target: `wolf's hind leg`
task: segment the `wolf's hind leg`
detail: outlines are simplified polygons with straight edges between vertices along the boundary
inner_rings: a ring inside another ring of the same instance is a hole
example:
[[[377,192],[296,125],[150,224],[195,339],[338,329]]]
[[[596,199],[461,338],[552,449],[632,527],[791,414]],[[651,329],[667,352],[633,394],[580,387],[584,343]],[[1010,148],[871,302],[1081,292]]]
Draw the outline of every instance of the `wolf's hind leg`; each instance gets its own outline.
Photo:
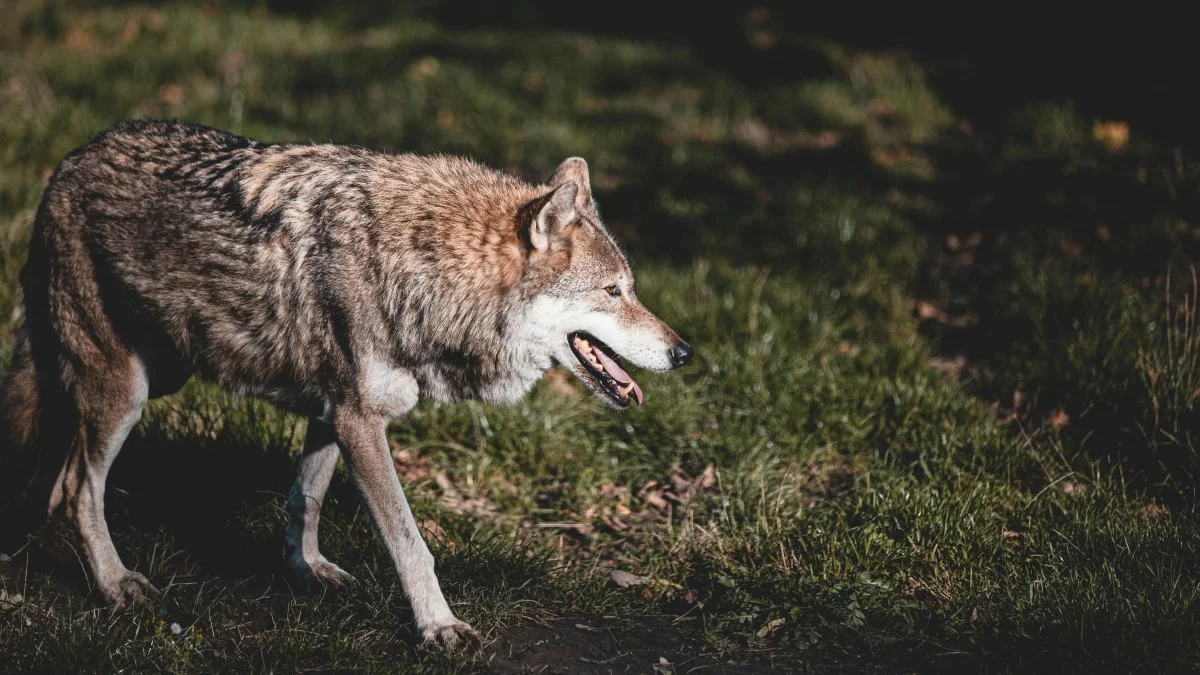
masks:
[[[44,500],[39,506],[31,504],[34,500],[30,495],[40,456],[38,450],[40,445],[37,436],[38,421],[45,401],[40,400],[38,379],[32,358],[27,330],[22,326],[18,333],[16,348],[8,372],[0,381],[0,552],[10,553],[20,548],[25,542],[25,536],[43,521],[46,509]]]
[[[62,508],[66,517],[75,524],[89,562],[97,588],[109,603],[118,608],[137,602],[159,593],[144,576],[125,567],[114,546],[104,517],[104,493],[108,472],[128,435],[139,420],[148,395],[148,386],[145,370],[140,360],[131,355],[126,359],[106,361],[104,366],[90,366],[73,387],[76,417],[74,442],[53,489],[51,504]]]
[[[285,560],[291,580],[303,588],[310,588],[315,584],[341,585],[356,581],[352,576],[320,554],[318,543],[318,528],[322,504],[336,467],[337,460],[340,453],[332,425],[312,417],[308,422],[303,452],[299,464],[296,479],[291,489],[287,504],[289,520],[284,549]]]

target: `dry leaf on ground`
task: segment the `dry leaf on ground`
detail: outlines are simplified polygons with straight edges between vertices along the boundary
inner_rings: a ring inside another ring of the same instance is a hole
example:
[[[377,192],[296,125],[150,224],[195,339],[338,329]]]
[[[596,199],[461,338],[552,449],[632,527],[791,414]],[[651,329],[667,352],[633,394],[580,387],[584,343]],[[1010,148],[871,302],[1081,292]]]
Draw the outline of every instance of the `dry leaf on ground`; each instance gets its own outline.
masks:
[[[618,586],[622,588],[626,588],[648,584],[651,580],[647,577],[644,577],[620,570],[613,570],[610,574],[610,579]]]

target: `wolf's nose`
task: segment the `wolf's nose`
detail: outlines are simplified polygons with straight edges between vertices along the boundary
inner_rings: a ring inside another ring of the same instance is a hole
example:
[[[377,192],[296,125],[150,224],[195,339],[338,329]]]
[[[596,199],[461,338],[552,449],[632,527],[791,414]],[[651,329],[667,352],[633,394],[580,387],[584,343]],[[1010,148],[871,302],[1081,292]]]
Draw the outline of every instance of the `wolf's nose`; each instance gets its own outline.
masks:
[[[673,368],[677,368],[687,364],[691,361],[694,354],[693,350],[689,344],[681,341],[669,350],[669,356]]]

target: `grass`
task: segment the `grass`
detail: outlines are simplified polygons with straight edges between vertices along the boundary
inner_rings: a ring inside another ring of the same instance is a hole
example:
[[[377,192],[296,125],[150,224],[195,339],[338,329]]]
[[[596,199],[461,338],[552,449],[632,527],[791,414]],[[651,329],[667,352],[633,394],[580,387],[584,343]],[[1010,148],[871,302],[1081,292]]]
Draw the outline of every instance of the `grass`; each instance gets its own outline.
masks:
[[[1179,671],[1200,667],[1200,525],[1195,514],[1199,337],[1193,272],[1200,236],[1195,220],[1200,168],[1160,140],[1097,126],[1077,106],[1049,100],[1014,110],[984,135],[953,113],[914,57],[796,37],[821,74],[755,84],[675,43],[501,28],[448,28],[419,15],[366,24],[320,13],[304,17],[238,5],[103,6],[18,2],[0,40],[0,352],[6,355],[21,317],[16,280],[33,214],[48,172],[62,155],[117,120],[134,116],[174,116],[269,140],[331,140],[388,149],[460,152],[537,179],[570,154],[586,156],[606,219],[634,256],[642,299],[697,346],[697,364],[675,375],[643,377],[647,406],[615,415],[554,376],[514,408],[424,403],[390,429],[397,464],[455,610],[495,641],[483,655],[447,655],[416,648],[395,576],[345,476],[337,476],[323,521],[323,552],[364,581],[351,591],[299,597],[281,579],[282,508],[304,424],[261,403],[236,399],[198,382],[153,406],[114,466],[109,521],[123,559],[167,591],[161,603],[114,616],[94,603],[70,538],[52,527],[0,568],[0,669],[16,671],[474,670],[563,665],[521,638],[524,627],[671,615],[713,664],[910,669]],[[666,639],[633,668],[691,659]],[[613,569],[641,577],[628,589],[610,581]],[[592,658],[587,637],[566,658]]]

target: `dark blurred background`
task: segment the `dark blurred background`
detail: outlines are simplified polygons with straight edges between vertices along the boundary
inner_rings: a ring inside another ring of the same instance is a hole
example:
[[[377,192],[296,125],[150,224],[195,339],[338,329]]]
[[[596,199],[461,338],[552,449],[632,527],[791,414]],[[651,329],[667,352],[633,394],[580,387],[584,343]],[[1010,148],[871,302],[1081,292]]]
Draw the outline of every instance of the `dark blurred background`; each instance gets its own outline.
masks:
[[[1193,85],[1196,64],[1189,23],[1181,12],[1140,12],[1038,5],[1018,7],[942,10],[929,7],[903,7],[896,3],[806,3],[779,1],[707,3],[614,1],[601,4],[569,3],[552,0],[413,2],[404,7],[382,0],[368,0],[334,8],[317,0],[245,2],[298,16],[337,15],[350,24],[364,26],[399,16],[428,16],[449,28],[494,28],[575,32],[686,45],[706,63],[754,86],[829,75],[828,58],[813,47],[814,39],[832,40],[851,50],[902,50],[919,58],[933,87],[959,114],[976,122],[981,131],[995,130],[1010,111],[1044,100],[1073,100],[1085,116],[1124,120],[1167,141],[1193,146],[1197,139]]]

